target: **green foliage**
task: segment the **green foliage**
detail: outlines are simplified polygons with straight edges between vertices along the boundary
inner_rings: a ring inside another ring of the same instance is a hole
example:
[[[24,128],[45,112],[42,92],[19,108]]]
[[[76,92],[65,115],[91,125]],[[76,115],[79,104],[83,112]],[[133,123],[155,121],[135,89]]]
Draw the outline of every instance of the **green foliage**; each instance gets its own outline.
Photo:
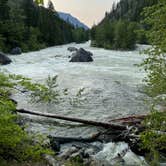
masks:
[[[112,11],[110,13],[106,13],[105,17],[98,25],[93,27],[91,31],[91,35],[92,45],[93,46],[103,47],[107,49],[130,50],[134,49],[135,47],[136,42],[144,44],[147,43],[147,39],[145,35],[142,33],[137,33],[143,30],[148,28],[145,23],[140,23],[140,22],[143,18],[141,15],[141,11],[143,11],[143,8],[157,3],[157,0],[146,0],[142,1],[138,0],[121,0],[117,5],[113,5]]]
[[[126,20],[121,20],[115,21],[111,23],[107,20],[102,26],[96,28],[96,31],[94,26],[92,29],[92,33],[91,37],[93,41],[92,40],[92,45],[94,46],[103,47],[107,49],[114,49],[127,50],[131,50],[135,48],[136,40],[136,35],[135,31],[136,27],[136,23],[132,22],[124,21]]]
[[[148,116],[144,122],[144,124],[146,127],[147,131],[142,133],[142,138],[144,146],[144,148],[146,148],[150,150],[152,149],[165,150],[166,150],[166,134],[162,134],[165,132],[166,132],[166,124],[165,126],[166,118],[166,112],[158,112],[154,110],[153,110],[151,114]]]
[[[76,43],[79,43],[87,41],[89,37],[88,31],[87,31],[82,28],[77,28],[73,30],[73,38]]]
[[[136,40],[136,36],[135,32],[134,32],[136,28],[134,27],[136,27],[134,23],[132,23],[125,21],[121,21],[121,20],[117,22],[115,28],[114,43],[113,41],[114,46],[112,46],[116,49],[121,49],[125,50],[129,49],[133,49],[135,48]]]
[[[0,71],[0,139],[0,153],[1,159],[0,157],[0,162],[5,161],[16,160],[17,162],[32,161],[39,161],[42,157],[43,154],[53,154],[48,148],[43,147],[42,140],[39,136],[30,135],[25,132],[24,127],[19,125],[20,121],[20,117],[16,114],[16,105],[10,98],[11,92],[15,90],[21,92],[27,92],[31,97],[33,102],[43,102],[48,104],[53,103],[58,103],[64,101],[63,95],[68,95],[68,90],[66,89],[60,90],[57,83],[57,76],[53,77],[49,76],[46,81],[45,86],[37,83],[31,83],[31,79],[29,79],[19,75],[9,74],[5,74]],[[78,92],[74,98],[69,98],[69,102],[72,101],[73,106],[81,104],[86,100],[82,98],[82,94],[84,91],[84,87],[78,91]],[[40,141],[35,141],[38,139]]]
[[[142,65],[146,68],[144,69],[148,72],[148,76],[146,80],[146,81],[149,87],[148,89],[148,93],[152,96],[154,96],[166,93],[166,53],[165,55],[166,49],[166,24],[165,26],[166,20],[166,2],[161,0],[157,5],[150,7],[145,9],[144,14],[146,18],[145,20],[144,20],[146,24],[150,26],[149,30],[145,31],[146,34],[152,46],[153,47],[145,51],[146,54],[148,54],[148,59],[147,57]]]
[[[151,115],[146,119],[144,123],[146,130],[142,133],[141,137],[142,143],[142,147],[148,149],[150,152],[150,156],[149,160],[151,161],[151,165],[159,165],[159,160],[161,156],[162,152],[166,151],[166,112],[159,112],[155,109],[155,105],[166,105],[166,99],[164,96],[166,93],[166,39],[166,4],[166,0],[159,0],[157,4],[153,6],[149,7],[144,10],[143,14],[145,18],[144,23],[150,27],[143,32],[147,37],[152,46],[143,53],[147,53],[147,57],[141,65],[144,66],[145,70],[148,74],[145,80],[147,84],[147,93],[154,98],[154,101]]]
[[[156,165],[160,164],[158,163],[162,154],[166,149],[166,124],[165,126],[166,118],[166,112],[157,112],[157,111],[153,109],[152,113],[148,116],[144,122],[144,127],[145,125],[146,129],[141,135],[141,139],[142,145],[141,147],[144,149],[149,150],[150,153],[149,154],[148,160],[150,161],[151,165]]]
[[[7,4],[8,2],[8,0],[0,0],[0,20],[3,21],[4,21],[9,18],[9,8]]]
[[[45,47],[63,44],[76,41],[77,42],[82,42],[88,40],[88,36],[86,31],[80,29],[75,28],[71,25],[60,19],[58,15],[54,9],[53,11],[53,5],[47,9],[41,5],[36,4],[43,4],[43,0],[35,0],[35,4],[33,0],[0,0],[0,50],[4,52],[10,52],[12,48],[18,47],[22,48],[23,53],[24,52],[38,50]]]
[[[37,143],[33,142],[34,138],[26,133],[20,125],[19,127],[19,118],[15,111],[16,109],[16,105],[10,98],[10,96],[11,90],[15,90],[17,86],[26,86],[23,88],[30,89],[32,92],[36,87],[36,85],[30,84],[29,83],[27,87],[27,82],[30,80],[23,77],[14,75],[5,75],[2,73],[0,73],[0,139],[0,157],[1,155],[0,164],[2,160],[15,160],[18,162],[22,162],[26,160],[32,160],[37,161],[41,159],[43,154],[52,154],[52,152],[51,151],[47,149],[42,147],[43,146],[39,143],[41,142]]]
[[[61,98],[60,97],[60,91],[58,90],[57,77],[58,76],[51,77],[49,76],[47,80],[46,79],[46,83],[45,86],[43,86],[39,84],[35,84],[35,88],[36,88],[31,95],[32,99],[32,102],[39,103],[43,102],[48,104],[53,103],[59,103]]]
[[[84,96],[84,94],[85,88],[81,88],[74,97],[70,98],[69,99],[70,104],[75,107],[82,105],[83,105],[88,102],[87,101],[87,100]]]
[[[57,83],[58,76],[51,77],[49,76],[44,85],[31,83],[28,79],[28,81],[23,80],[23,84],[21,83],[22,87],[23,86],[30,91],[32,91],[31,95],[31,102],[36,103],[44,103],[49,105],[50,104],[59,104],[67,101],[71,105],[75,107],[85,104],[86,101],[87,103],[87,100],[84,95],[85,88],[83,88],[79,89],[77,93],[72,97],[68,96],[70,95],[68,89],[60,89]]]
[[[44,4],[44,0],[35,0],[35,3],[40,4]]]

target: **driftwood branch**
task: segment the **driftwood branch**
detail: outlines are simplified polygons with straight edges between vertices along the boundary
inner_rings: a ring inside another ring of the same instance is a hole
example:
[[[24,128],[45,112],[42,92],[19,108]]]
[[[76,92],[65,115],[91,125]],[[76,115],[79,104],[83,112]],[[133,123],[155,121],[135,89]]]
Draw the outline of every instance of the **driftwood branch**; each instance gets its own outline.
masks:
[[[123,125],[112,123],[104,122],[100,122],[89,120],[87,120],[76,118],[67,117],[54,114],[44,113],[37,112],[25,110],[23,109],[19,109],[21,110],[16,110],[17,112],[27,114],[39,116],[50,118],[57,119],[65,120],[67,121],[81,123],[88,125],[96,126],[100,127],[109,128],[116,130],[125,130],[128,128],[124,125]]]
[[[113,119],[108,122],[113,123],[117,123],[123,125],[136,126],[137,124],[141,124],[141,122],[149,115],[136,115],[134,116],[130,116],[117,119]]]

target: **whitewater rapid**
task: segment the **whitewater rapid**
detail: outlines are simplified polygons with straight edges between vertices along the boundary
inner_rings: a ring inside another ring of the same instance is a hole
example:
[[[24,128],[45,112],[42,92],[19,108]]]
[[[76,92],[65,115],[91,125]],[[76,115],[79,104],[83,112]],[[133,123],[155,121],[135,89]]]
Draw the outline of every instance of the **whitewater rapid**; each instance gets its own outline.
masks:
[[[68,88],[70,92],[71,97],[81,88],[85,88],[84,94],[87,99],[87,101],[82,105],[73,106],[66,102],[57,105],[35,104],[28,103],[27,100],[26,94],[14,94],[14,98],[18,101],[18,107],[21,108],[37,111],[53,113],[66,116],[92,120],[102,121],[105,122],[111,119],[136,114],[142,114],[148,111],[145,103],[146,95],[142,93],[143,85],[142,81],[145,76],[145,72],[136,66],[136,64],[140,64],[145,56],[140,55],[141,46],[140,45],[136,51],[112,51],[99,48],[90,47],[90,43],[88,42],[83,44],[75,44],[75,43],[59,46],[49,48],[35,52],[26,53],[16,56],[10,56],[13,62],[9,65],[1,67],[1,68],[11,73],[18,74],[31,78],[34,82],[44,83],[48,76],[53,76],[58,75],[58,83],[60,88]],[[59,121],[31,116],[26,115],[25,118],[29,119],[29,129],[37,132],[59,136],[81,136],[85,137],[91,135],[99,130],[95,127],[89,127],[74,123]],[[80,48],[81,47],[93,53],[94,62],[90,63],[69,63],[69,56],[72,54],[66,49],[69,47],[74,47]]]

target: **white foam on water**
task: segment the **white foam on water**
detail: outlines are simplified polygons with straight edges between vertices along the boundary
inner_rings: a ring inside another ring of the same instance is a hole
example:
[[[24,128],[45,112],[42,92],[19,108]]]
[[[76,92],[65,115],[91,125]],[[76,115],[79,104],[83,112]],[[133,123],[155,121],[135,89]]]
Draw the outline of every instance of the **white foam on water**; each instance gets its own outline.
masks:
[[[134,166],[148,166],[143,157],[138,156],[131,151],[127,144],[123,142],[118,142],[120,143],[111,143],[105,144],[103,150],[96,154],[94,157],[98,164],[98,165],[102,165],[104,164],[106,166],[113,166],[117,164],[121,165]]]

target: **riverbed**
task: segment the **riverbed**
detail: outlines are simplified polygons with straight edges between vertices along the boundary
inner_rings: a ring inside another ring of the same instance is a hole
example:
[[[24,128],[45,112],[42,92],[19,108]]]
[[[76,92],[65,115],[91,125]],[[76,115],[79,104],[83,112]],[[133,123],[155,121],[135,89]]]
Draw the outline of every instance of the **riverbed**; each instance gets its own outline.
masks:
[[[143,46],[139,46],[135,51],[114,51],[91,47],[89,42],[82,44],[75,44],[75,43],[59,46],[48,48],[40,51],[25,53],[15,56],[10,56],[13,62],[9,65],[1,67],[11,73],[19,74],[32,79],[33,82],[44,83],[48,76],[58,76],[57,82],[59,86],[59,89],[68,89],[69,93],[68,98],[73,98],[81,88],[84,88],[83,96],[86,100],[73,106],[66,97],[64,102],[57,104],[36,104],[28,102],[27,94],[14,93],[13,98],[18,101],[18,108],[22,108],[34,111],[46,112],[66,116],[105,122],[115,118],[125,117],[131,115],[147,113],[148,108],[146,102],[147,97],[143,92],[144,83],[142,81],[146,75],[144,71],[138,68],[136,64],[140,64],[143,60],[144,56],[140,54],[140,50],[145,48]],[[87,137],[101,130],[95,127],[91,127],[74,123],[60,121],[26,115],[25,117],[29,123],[28,129],[31,131],[54,136],[83,137]],[[71,47],[83,48],[93,53],[94,62],[88,63],[69,63],[69,57],[71,54],[66,48]],[[108,155],[108,148],[106,148]]]

